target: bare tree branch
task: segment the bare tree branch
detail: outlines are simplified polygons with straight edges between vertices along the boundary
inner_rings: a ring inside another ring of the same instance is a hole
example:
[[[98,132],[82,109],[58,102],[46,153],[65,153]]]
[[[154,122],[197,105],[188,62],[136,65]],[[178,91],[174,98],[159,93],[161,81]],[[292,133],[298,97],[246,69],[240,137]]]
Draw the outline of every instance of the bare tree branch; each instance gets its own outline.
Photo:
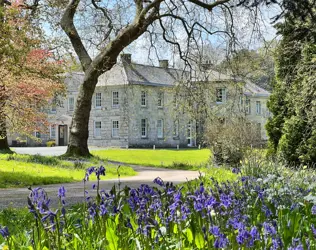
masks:
[[[211,11],[216,7],[225,3],[229,2],[231,0],[220,0],[213,2],[215,3],[208,4],[198,0],[187,0],[190,2],[197,5],[210,11]]]
[[[90,65],[92,61],[92,60],[83,44],[81,39],[74,24],[74,16],[80,0],[70,0],[69,4],[68,4],[64,13],[61,20],[61,26],[69,38],[78,57],[84,70],[88,70],[87,69]]]

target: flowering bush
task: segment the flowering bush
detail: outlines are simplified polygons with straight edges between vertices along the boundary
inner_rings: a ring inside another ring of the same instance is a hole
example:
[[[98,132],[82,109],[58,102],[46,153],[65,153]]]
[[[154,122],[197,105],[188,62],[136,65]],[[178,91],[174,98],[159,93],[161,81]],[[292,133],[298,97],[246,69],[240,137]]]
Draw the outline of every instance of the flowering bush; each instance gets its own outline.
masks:
[[[268,175],[264,170],[256,172],[256,176],[244,175],[249,169],[245,168],[232,170],[239,176],[238,181],[218,183],[216,180],[201,176],[199,185],[188,183],[185,189],[181,186],[175,186],[171,183],[166,183],[158,177],[154,180],[155,186],[141,185],[136,189],[125,188],[121,190],[114,186],[110,192],[99,190],[99,185],[93,186],[95,194],[85,191],[86,202],[81,206],[70,208],[65,208],[67,191],[62,187],[58,191],[60,205],[58,210],[50,208],[50,201],[44,190],[40,188],[32,189],[28,198],[29,210],[34,216],[34,225],[33,230],[24,233],[24,237],[10,234],[7,227],[0,227],[0,233],[10,249],[21,249],[26,246],[35,249],[100,249],[279,249],[315,249],[316,223],[316,199],[313,195],[315,191],[313,178],[303,178],[301,183],[293,188],[292,175],[282,175],[272,171]],[[102,166],[98,168],[93,167],[88,169],[84,179],[85,184],[91,174],[95,174],[98,180],[105,174],[105,170]]]

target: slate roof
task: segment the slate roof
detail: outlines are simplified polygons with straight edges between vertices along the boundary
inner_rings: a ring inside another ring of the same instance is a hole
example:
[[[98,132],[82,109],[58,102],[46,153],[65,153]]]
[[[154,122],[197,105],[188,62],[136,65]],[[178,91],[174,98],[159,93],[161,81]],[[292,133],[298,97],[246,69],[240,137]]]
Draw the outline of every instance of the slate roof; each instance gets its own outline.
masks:
[[[97,86],[108,86],[130,84],[140,85],[155,86],[174,86],[177,82],[184,81],[189,79],[189,72],[178,69],[158,67],[154,66],[131,63],[124,63],[122,64],[117,64],[109,71],[100,76]],[[267,97],[271,94],[269,92],[249,81],[245,81],[244,90],[244,94],[248,96],[258,96]],[[213,70],[209,70],[203,77],[207,76],[208,81],[212,82],[213,81],[219,82],[224,81],[242,81],[242,80],[232,76]],[[83,77],[79,75],[75,77],[77,78]],[[195,78],[198,79],[199,77]]]
[[[271,96],[270,95],[270,92],[249,81],[246,81],[245,85],[244,86],[244,94],[247,96],[267,97]]]

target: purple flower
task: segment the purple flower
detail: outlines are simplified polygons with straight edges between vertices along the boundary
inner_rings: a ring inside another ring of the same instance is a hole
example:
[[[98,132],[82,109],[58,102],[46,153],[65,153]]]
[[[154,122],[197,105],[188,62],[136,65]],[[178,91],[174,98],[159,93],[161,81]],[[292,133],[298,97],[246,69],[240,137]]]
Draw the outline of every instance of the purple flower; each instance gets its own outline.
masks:
[[[61,186],[58,191],[58,197],[61,198],[65,198],[66,190],[64,187],[65,186]]]
[[[238,174],[242,171],[238,168],[233,168],[232,171],[232,173]]]
[[[108,211],[107,210],[104,204],[100,205],[100,215],[102,216],[106,215]]]
[[[9,231],[7,227],[5,226],[6,227],[1,227],[0,225],[0,234],[1,234],[3,238],[8,238],[10,234],[9,235]]]
[[[257,226],[253,226],[250,231],[250,234],[253,240],[260,240],[260,234],[256,227]]]
[[[95,172],[98,180],[100,180],[100,176],[103,175],[101,176],[105,176],[105,171],[106,171],[104,167],[103,166],[99,166],[101,167],[95,169]]]
[[[164,186],[164,184],[163,180],[159,177],[158,177],[154,179],[153,182],[158,185],[162,187]]]
[[[221,234],[220,237],[216,238],[215,242],[214,243],[214,248],[219,249],[217,248],[224,249],[228,246],[229,242],[229,241],[224,234]]]
[[[278,236],[277,238],[273,238],[272,240],[272,244],[271,249],[272,250],[282,249],[283,246],[282,241]]]
[[[313,224],[311,226],[312,232],[314,236],[315,239],[316,237],[316,229]]]
[[[237,236],[236,235],[236,240],[239,245],[241,245],[245,243],[251,235],[250,234],[247,230],[243,229],[240,229]]]
[[[316,205],[313,205],[312,210],[311,208],[311,213],[314,215],[316,215]]]
[[[220,197],[222,207],[223,205],[226,209],[232,204],[232,200],[230,196],[225,194],[221,194]]]
[[[221,235],[221,234],[220,230],[218,226],[211,226],[209,230],[209,232],[213,235],[217,237]]]
[[[276,235],[276,229],[270,224],[266,222],[264,222],[263,225],[265,234],[268,235],[272,235],[270,236]]]

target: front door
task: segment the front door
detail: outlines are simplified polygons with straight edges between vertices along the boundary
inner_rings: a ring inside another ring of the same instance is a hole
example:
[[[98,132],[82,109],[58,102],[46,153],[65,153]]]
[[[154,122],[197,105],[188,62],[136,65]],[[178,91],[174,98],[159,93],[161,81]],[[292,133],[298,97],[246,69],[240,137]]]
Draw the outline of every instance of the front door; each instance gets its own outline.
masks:
[[[187,125],[187,146],[191,147],[192,145],[192,127],[191,120]]]
[[[67,125],[59,125],[59,136],[58,140],[59,138],[58,142],[59,141],[58,145],[61,146],[65,146],[66,142],[66,141]]]

